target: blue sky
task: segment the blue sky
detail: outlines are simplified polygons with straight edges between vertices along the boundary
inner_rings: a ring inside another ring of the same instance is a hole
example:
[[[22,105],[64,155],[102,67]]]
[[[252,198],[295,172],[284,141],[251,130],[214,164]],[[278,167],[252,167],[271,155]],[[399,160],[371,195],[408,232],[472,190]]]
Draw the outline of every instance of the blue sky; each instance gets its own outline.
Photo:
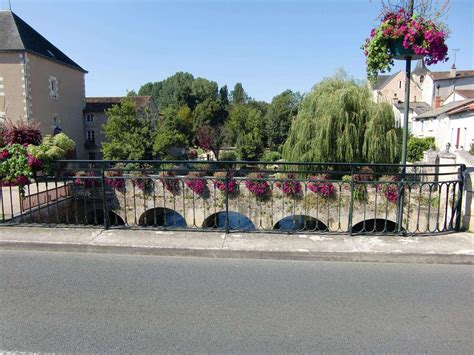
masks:
[[[375,25],[380,6],[379,0],[136,0],[12,0],[12,10],[88,71],[86,78],[86,96],[123,96],[128,88],[137,90],[145,82],[162,80],[178,71],[189,71],[196,77],[201,76],[232,87],[237,82],[241,82],[249,95],[257,99],[270,101],[273,96],[288,88],[296,91],[305,92],[321,79],[332,74],[341,67],[356,78],[365,79],[364,56],[359,47]],[[451,0],[447,22],[451,30],[451,36],[448,42],[449,49],[459,48],[457,59],[457,69],[474,69],[474,0]],[[451,61],[431,67],[432,70],[448,70],[454,57],[451,52]],[[5,9],[9,0],[0,0],[0,5]]]

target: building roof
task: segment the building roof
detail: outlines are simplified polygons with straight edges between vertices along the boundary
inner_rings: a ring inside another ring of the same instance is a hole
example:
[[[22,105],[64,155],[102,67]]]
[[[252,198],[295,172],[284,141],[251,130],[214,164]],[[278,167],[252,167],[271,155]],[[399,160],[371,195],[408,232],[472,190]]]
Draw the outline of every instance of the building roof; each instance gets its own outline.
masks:
[[[457,113],[463,111],[463,107],[470,107],[474,103],[474,99],[465,99],[467,100],[458,101],[449,103],[438,108],[424,113],[414,118],[416,119],[420,119],[435,118],[439,116],[444,114]]]
[[[400,71],[397,71],[397,72],[391,75],[378,75],[376,83],[373,85],[372,90],[380,90],[397,75],[398,75]]]
[[[438,72],[431,72],[430,74],[435,81],[439,80],[443,80],[452,79],[450,75],[450,71],[440,71]],[[456,70],[456,78],[470,77],[474,76],[474,70]]]
[[[0,52],[17,51],[23,51],[30,52],[53,61],[58,62],[81,71],[87,72],[35,30],[19,17],[11,11],[0,11],[0,25],[1,29],[0,34]]]
[[[456,93],[468,99],[474,98],[474,90],[455,90]]]
[[[431,106],[424,102],[410,102],[410,104],[409,108],[416,113],[417,116],[429,111],[432,110]],[[401,112],[405,111],[404,110],[404,102],[400,102],[393,105]]]
[[[85,102],[86,100],[86,105],[84,109],[85,112],[103,112],[108,109],[115,105],[120,104],[125,97],[86,97]],[[151,96],[130,96],[134,101],[137,107],[139,108],[143,107],[151,101]]]

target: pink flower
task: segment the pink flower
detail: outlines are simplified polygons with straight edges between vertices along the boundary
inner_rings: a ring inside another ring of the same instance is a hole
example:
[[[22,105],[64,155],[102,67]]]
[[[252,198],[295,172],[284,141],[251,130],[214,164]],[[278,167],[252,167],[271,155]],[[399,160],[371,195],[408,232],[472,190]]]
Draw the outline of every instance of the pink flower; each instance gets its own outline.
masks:
[[[8,150],[6,149],[5,149],[1,151],[0,154],[0,160],[2,160],[6,159],[10,157],[10,154]]]

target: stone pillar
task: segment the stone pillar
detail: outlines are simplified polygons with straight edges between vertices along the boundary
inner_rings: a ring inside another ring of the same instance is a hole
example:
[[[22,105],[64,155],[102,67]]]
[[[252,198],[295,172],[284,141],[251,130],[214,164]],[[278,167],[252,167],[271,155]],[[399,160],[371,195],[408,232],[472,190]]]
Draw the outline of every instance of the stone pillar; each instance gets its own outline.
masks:
[[[474,172],[472,168],[465,172],[465,177],[464,194],[463,198],[462,211],[462,227],[470,232],[474,232],[474,209],[473,190]]]
[[[451,153],[443,152],[439,154],[439,162],[440,166],[439,171],[440,174],[451,173],[453,174],[439,175],[438,181],[441,182],[445,181],[456,180],[458,177],[458,173],[459,173],[456,168],[457,167],[450,166],[452,167],[443,167],[443,165],[448,164],[455,164],[456,162],[456,155]]]

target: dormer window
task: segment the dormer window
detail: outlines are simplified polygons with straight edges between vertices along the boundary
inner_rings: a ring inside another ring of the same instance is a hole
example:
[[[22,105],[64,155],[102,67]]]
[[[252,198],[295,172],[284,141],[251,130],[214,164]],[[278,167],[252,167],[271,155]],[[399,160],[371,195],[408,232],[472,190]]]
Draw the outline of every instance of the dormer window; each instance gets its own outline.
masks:
[[[58,97],[58,82],[56,78],[51,76],[49,79],[49,93],[51,98],[53,99],[57,99]]]

